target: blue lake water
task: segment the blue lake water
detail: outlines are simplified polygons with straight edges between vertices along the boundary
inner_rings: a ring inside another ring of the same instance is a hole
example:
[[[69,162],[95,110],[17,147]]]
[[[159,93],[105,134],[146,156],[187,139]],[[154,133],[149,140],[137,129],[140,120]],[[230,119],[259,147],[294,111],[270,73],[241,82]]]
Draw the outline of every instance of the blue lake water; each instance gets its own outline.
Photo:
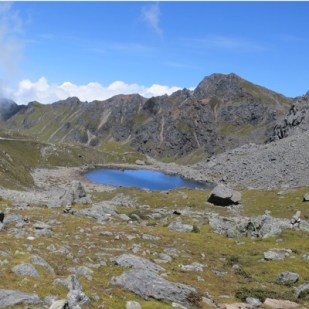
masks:
[[[208,188],[212,185],[208,183],[201,183],[187,180],[179,176],[174,176],[165,174],[161,172],[148,170],[130,170],[108,169],[96,169],[85,174],[85,177],[92,182],[109,185],[117,187],[136,187],[141,189],[160,190],[168,190],[182,187],[191,188]]]

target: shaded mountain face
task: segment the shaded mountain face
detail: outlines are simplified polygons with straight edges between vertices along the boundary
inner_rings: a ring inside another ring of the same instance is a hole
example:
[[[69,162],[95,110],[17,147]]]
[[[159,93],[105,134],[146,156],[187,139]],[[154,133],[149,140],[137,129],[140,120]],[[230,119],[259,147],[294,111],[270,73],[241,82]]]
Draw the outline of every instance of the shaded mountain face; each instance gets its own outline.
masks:
[[[0,120],[6,120],[13,116],[15,114],[20,110],[20,106],[18,105],[13,101],[8,99],[2,98],[0,98]]]
[[[168,95],[146,99],[138,95],[119,95],[105,101],[94,101],[90,103],[81,102],[76,98],[72,98],[49,105],[43,105],[36,102],[31,103],[21,109],[7,121],[7,126],[12,130],[18,129],[21,133],[34,136],[41,141],[55,143],[61,142],[70,143],[76,142],[96,146],[108,141],[117,141],[131,145],[137,150],[149,155],[162,158],[185,156],[198,149],[203,151],[207,156],[245,144],[249,142],[264,143],[278,120],[288,113],[292,100],[274,92],[246,81],[234,74],[225,75],[221,74],[214,74],[204,78],[194,91],[184,89]]]

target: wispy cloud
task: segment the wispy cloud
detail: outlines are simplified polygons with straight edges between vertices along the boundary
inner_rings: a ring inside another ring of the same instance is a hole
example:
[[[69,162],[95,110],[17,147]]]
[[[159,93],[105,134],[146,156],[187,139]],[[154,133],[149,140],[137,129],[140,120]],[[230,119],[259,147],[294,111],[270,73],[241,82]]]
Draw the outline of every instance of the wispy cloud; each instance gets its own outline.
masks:
[[[161,13],[160,10],[159,3],[155,3],[157,4],[153,4],[145,6],[142,9],[142,18],[152,29],[152,30],[160,36],[164,35],[163,34],[163,32],[160,26],[160,17]]]
[[[169,67],[180,69],[195,69],[193,70],[199,69],[199,67],[194,65],[189,64],[181,62],[169,61],[167,61],[163,63],[165,65]]]
[[[229,36],[217,35],[208,35],[203,38],[191,39],[184,39],[185,44],[189,45],[194,48],[209,49],[216,49],[225,51],[246,52],[253,52],[264,51],[268,49],[268,47],[264,45],[249,39],[245,38]]]
[[[150,86],[146,86],[134,83],[132,84],[128,84],[122,81],[116,81],[106,86],[96,82],[92,82],[84,85],[78,85],[68,81],[61,84],[50,84],[45,77],[41,77],[38,81],[32,81],[27,79],[19,82],[17,89],[11,89],[9,97],[19,104],[25,104],[31,101],[38,101],[45,104],[68,98],[69,97],[76,96],[83,101],[104,100],[119,94],[128,94],[137,93],[145,97],[160,96],[158,95],[170,94],[182,88],[179,87],[155,84]]]
[[[13,4],[10,2],[1,2],[0,5],[0,79],[2,86],[8,83],[13,80],[16,76],[18,72],[18,64],[20,59],[22,55],[23,43],[20,37],[22,30],[23,24],[18,12],[13,9]],[[3,89],[1,90],[0,96],[4,96]]]

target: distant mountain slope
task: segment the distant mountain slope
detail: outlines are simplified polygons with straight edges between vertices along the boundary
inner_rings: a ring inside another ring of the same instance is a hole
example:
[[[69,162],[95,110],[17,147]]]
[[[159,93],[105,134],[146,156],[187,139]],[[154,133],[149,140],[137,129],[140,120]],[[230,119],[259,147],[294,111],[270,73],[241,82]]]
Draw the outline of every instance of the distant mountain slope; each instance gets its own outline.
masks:
[[[6,121],[6,127],[37,138],[41,141],[55,143],[63,142],[68,143],[76,142],[99,147],[107,141],[117,141],[128,144],[137,150],[153,156],[164,158],[185,156],[197,150],[209,155],[242,145],[249,142],[262,143],[266,141],[277,120],[287,114],[292,100],[267,89],[251,83],[234,74],[214,74],[204,78],[194,91],[183,89],[169,96],[163,96],[146,99],[137,94],[131,95],[119,95],[105,101],[96,101],[89,103],[80,102],[77,98],[72,98],[49,105],[44,105],[33,102],[22,108],[12,117]]]

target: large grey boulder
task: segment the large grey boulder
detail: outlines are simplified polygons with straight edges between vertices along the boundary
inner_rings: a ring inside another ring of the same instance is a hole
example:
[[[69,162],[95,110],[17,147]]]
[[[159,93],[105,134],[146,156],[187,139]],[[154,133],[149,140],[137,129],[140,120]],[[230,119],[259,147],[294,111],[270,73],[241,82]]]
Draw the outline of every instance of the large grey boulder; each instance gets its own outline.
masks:
[[[241,193],[237,191],[231,189],[222,184],[219,184],[212,190],[207,201],[217,206],[225,206],[236,205],[240,203],[241,199]]]
[[[132,271],[126,272],[119,276],[113,277],[111,283],[115,285],[119,285],[128,290],[136,294],[146,300],[153,299],[159,300],[165,302],[175,302],[186,305],[190,305],[189,297],[192,293],[196,293],[196,289],[193,287],[184,284],[171,282],[163,278],[156,273],[148,270],[140,269],[133,269]]]
[[[296,283],[299,279],[299,274],[292,272],[290,272],[286,271],[288,272],[283,272],[279,274],[277,278],[277,282],[284,284],[292,284]]]
[[[28,263],[22,263],[12,268],[12,271],[16,274],[22,276],[39,277],[39,274],[35,267],[32,264]]]
[[[168,229],[180,232],[192,232],[194,228],[193,225],[189,224],[184,224],[180,222],[172,222],[168,225]]]
[[[144,258],[137,256],[129,254],[124,254],[122,255],[117,257],[111,260],[116,265],[127,268],[140,269],[141,269],[153,272],[160,272],[165,270],[164,268]]]
[[[10,306],[13,306],[23,304],[38,304],[43,303],[37,294],[24,293],[19,291],[12,290],[8,290],[0,289],[0,308],[6,308]]]

